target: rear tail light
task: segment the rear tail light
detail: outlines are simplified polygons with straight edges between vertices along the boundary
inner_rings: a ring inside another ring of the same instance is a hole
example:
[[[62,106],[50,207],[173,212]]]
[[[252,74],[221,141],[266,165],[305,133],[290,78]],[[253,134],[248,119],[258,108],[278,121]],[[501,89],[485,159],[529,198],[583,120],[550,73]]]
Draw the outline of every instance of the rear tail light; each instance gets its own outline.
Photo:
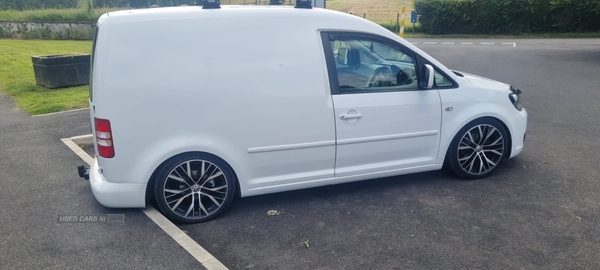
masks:
[[[110,123],[110,121],[105,119],[94,118],[95,124],[95,134],[97,143],[98,155],[104,158],[113,158],[115,154],[112,133]]]

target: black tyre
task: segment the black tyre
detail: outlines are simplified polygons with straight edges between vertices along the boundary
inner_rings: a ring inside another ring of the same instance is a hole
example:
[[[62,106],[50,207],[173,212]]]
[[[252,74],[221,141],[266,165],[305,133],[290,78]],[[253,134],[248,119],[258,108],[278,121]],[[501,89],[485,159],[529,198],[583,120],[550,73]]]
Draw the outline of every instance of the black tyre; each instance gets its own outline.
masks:
[[[445,163],[445,167],[460,177],[467,179],[477,179],[486,177],[492,174],[508,153],[509,140],[505,128],[497,120],[489,118],[480,118],[469,123],[459,131],[451,143],[446,156]]]
[[[227,163],[220,159],[211,155],[199,153],[190,153],[175,157],[165,163],[160,169],[154,182],[154,191],[157,204],[164,215],[175,222],[184,223],[197,223],[211,220],[226,210],[233,199],[237,186],[237,181],[232,169]]]

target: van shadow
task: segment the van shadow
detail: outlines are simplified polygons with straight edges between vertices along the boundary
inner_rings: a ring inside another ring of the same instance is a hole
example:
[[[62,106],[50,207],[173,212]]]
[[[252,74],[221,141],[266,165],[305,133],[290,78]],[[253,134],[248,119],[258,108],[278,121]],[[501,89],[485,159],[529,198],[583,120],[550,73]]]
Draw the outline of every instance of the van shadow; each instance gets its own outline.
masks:
[[[303,205],[315,200],[321,200],[342,201],[365,196],[374,200],[377,200],[379,196],[389,192],[390,190],[417,189],[438,189],[457,181],[464,181],[451,175],[444,171],[435,171],[398,176],[374,179],[312,188],[241,198],[237,198],[231,205],[228,215],[237,215],[246,212],[261,209],[267,209],[264,207],[281,207]]]

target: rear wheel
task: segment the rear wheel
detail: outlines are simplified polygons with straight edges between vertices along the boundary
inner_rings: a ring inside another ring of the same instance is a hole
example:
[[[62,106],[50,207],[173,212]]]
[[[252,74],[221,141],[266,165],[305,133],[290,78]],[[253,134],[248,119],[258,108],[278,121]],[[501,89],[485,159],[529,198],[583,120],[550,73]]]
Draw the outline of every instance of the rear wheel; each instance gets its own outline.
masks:
[[[210,155],[198,153],[190,153],[173,158],[163,165],[158,174],[154,184],[154,191],[157,204],[166,217],[172,220],[183,223],[195,223],[207,221],[217,216],[226,210],[234,197],[236,186],[236,178],[230,166],[220,159]]]
[[[477,179],[489,176],[497,167],[501,162],[508,151],[508,139],[507,132],[503,126],[496,120],[489,118],[483,118],[472,121],[460,130],[453,140],[448,150],[446,157],[446,167],[459,176],[466,179]]]

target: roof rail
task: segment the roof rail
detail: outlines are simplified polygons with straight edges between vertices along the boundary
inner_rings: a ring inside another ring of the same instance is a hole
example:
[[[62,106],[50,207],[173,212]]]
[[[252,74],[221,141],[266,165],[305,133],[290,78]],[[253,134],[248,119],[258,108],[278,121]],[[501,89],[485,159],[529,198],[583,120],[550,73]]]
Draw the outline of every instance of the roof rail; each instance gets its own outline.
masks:
[[[204,9],[220,9],[220,0],[196,0],[196,5],[199,5],[200,2],[203,2],[202,7]]]
[[[311,0],[296,0],[296,4],[295,8],[301,8],[308,9],[312,9],[312,5]]]

